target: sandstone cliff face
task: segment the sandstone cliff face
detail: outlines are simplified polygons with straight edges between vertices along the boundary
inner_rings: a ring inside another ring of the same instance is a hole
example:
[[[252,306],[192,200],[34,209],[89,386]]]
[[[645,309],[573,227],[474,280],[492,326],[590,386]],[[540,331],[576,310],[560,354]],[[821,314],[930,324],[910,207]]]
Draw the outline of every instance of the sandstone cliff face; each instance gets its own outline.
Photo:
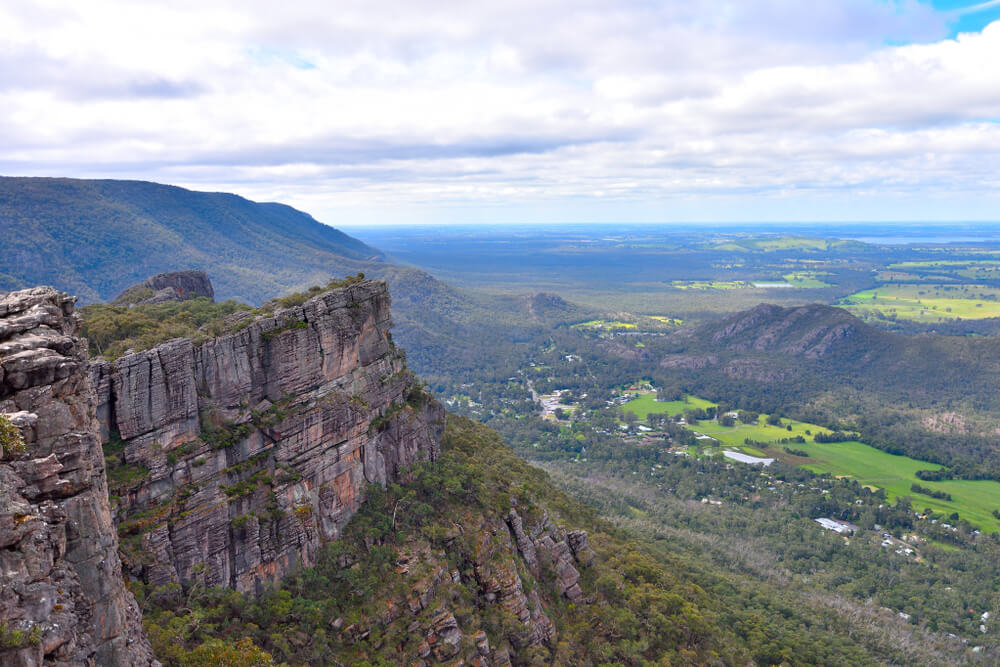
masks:
[[[367,484],[387,484],[414,461],[436,458],[445,415],[441,406],[422,391],[405,367],[403,354],[390,343],[390,300],[385,282],[368,280],[318,295],[299,306],[242,322],[244,329],[196,347],[186,338],[171,341],[151,350],[92,365],[91,376],[99,397],[98,414],[110,449],[122,449],[112,473],[119,520],[130,570],[154,585],[195,580],[253,593],[297,567],[310,565],[322,543],[336,539],[362,501]]]
[[[74,337],[77,327],[73,299],[48,287],[10,293],[0,300],[0,413],[7,413],[23,433],[28,451],[20,456],[7,451],[0,465],[0,617],[5,623],[5,640],[20,630],[22,639],[11,650],[0,649],[0,663],[7,665],[156,665],[140,624],[140,614],[133,596],[125,587],[118,552],[118,539],[110,515],[104,462],[95,414],[96,398],[87,376],[86,346]]]

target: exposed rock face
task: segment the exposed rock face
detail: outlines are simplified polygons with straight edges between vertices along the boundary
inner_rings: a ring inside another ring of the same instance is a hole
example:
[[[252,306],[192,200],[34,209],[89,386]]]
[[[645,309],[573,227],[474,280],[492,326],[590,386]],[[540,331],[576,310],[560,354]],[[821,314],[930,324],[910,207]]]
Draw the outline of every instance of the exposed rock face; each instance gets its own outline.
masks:
[[[675,368],[691,370],[697,370],[718,364],[719,358],[713,355],[704,355],[700,356],[694,355],[672,354],[664,357],[660,362],[660,366],[664,368]]]
[[[816,359],[829,355],[858,332],[858,321],[847,312],[836,308],[815,304],[791,308],[784,308],[768,304],[762,304],[754,308],[727,318],[711,337],[712,342],[738,352],[755,351],[780,351],[792,356],[803,356],[808,359]]]
[[[444,421],[443,408],[421,390],[405,367],[403,354],[390,343],[390,299],[385,282],[368,280],[323,293],[295,307],[247,323],[243,330],[194,347],[188,339],[174,340],[149,350],[91,366],[105,433],[124,441],[122,461],[134,475],[113,491],[121,497],[119,529],[126,539],[127,566],[153,584],[197,580],[253,593],[299,566],[311,564],[321,543],[336,539],[363,499],[366,485],[394,480],[414,461],[437,458]]]
[[[447,550],[432,548],[426,541],[414,540],[398,547],[395,553],[396,572],[401,578],[401,584],[392,590],[406,591],[405,597],[394,597],[380,603],[384,611],[374,618],[363,618],[350,626],[341,618],[332,619],[329,626],[348,642],[365,641],[379,628],[406,628],[407,634],[424,638],[417,644],[410,644],[398,654],[399,664],[463,664],[484,666],[510,664],[512,654],[523,665],[532,647],[555,646],[558,630],[549,616],[553,597],[562,595],[577,603],[587,603],[579,584],[579,567],[587,567],[595,558],[585,531],[564,532],[543,513],[528,525],[513,508],[506,517],[469,512],[456,516],[452,534],[447,535]],[[463,615],[461,622],[455,615],[455,602],[472,598],[479,609],[497,609],[509,623],[495,628],[497,644],[493,645],[479,624],[486,615]],[[449,564],[460,563],[459,568],[449,572]]]
[[[599,348],[612,355],[628,360],[643,360],[648,358],[649,354],[644,348],[637,348],[633,346],[626,345],[618,341],[610,340],[598,342]]]
[[[576,531],[568,535],[560,528],[551,522],[546,514],[529,532],[525,531],[520,517],[515,509],[511,509],[506,521],[516,542],[518,550],[533,576],[540,577],[543,563],[550,565],[555,571],[557,585],[561,593],[572,602],[579,602],[584,594],[579,585],[580,574],[575,564],[589,564],[593,559],[594,555],[588,544],[586,532]]]
[[[127,288],[114,301],[132,301],[137,304],[149,304],[173,301],[181,301],[201,297],[205,297],[214,300],[214,289],[206,272],[198,270],[191,270],[158,274],[151,277],[141,283]],[[131,297],[138,295],[149,295],[134,301]]]
[[[95,411],[96,397],[87,375],[86,346],[76,337],[77,317],[73,314],[74,299],[49,287],[13,292],[0,299],[0,413],[7,413],[22,432],[29,451],[21,456],[8,451],[0,465],[0,616],[11,630],[23,630],[26,638],[11,650],[0,649],[2,665],[154,665],[149,644],[141,629],[139,610],[122,577],[117,538],[109,508],[104,462]]]

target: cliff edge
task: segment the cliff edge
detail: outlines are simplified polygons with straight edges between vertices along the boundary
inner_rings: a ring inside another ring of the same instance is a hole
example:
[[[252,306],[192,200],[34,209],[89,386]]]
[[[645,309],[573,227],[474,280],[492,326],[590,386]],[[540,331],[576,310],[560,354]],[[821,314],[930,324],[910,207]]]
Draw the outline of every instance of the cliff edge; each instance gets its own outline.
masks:
[[[321,293],[297,305],[259,316],[240,312],[231,324],[236,331],[196,346],[188,339],[175,339],[148,350],[93,364],[90,373],[98,394],[98,411],[111,468],[113,497],[128,570],[151,585],[197,582],[255,594],[292,571],[313,564],[321,544],[337,539],[363,500],[367,486],[397,480],[412,462],[436,459],[444,423],[444,409],[422,389],[405,365],[404,355],[391,341],[390,297],[384,281],[362,280]]]
[[[104,462],[96,417],[96,396],[88,378],[86,345],[75,336],[79,322],[74,312],[75,299],[51,288],[43,287],[10,293],[0,298],[0,412],[19,427],[27,447],[21,452],[10,450],[1,454],[0,469],[0,616],[4,641],[0,648],[0,663],[7,665],[157,665],[140,624],[140,612],[123,579],[116,534],[109,507]]]

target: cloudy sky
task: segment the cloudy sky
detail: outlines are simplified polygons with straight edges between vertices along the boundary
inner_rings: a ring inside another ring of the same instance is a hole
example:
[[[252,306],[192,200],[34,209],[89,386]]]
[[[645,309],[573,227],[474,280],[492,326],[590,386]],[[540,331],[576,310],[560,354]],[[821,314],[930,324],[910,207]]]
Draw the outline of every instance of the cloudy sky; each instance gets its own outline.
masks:
[[[1000,1],[889,0],[470,1],[381,0],[305,2],[178,0],[172,2],[7,0],[0,4],[0,174],[145,179],[290,203],[331,224],[605,221],[1000,220]]]

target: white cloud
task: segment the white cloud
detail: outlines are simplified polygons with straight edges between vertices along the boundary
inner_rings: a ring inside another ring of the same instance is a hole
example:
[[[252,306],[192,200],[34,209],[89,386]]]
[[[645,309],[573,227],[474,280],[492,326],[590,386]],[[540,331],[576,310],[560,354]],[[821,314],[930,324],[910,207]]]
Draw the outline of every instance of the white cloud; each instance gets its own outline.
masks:
[[[841,200],[862,193],[884,211],[884,202],[908,201],[919,212],[921,199],[951,192],[993,203],[1000,147],[1000,24],[947,40],[947,16],[914,1],[847,0],[810,4],[785,0],[666,2],[403,2],[274,3],[270,2],[69,3],[50,1],[0,5],[0,169],[3,173],[145,178],[292,202],[321,217],[386,215],[388,221],[455,219],[474,207],[520,216],[532,210],[570,219],[596,197],[621,204],[621,211],[665,212],[681,199],[730,216],[734,202],[765,218],[776,200]],[[886,47],[888,40],[920,43]]]

